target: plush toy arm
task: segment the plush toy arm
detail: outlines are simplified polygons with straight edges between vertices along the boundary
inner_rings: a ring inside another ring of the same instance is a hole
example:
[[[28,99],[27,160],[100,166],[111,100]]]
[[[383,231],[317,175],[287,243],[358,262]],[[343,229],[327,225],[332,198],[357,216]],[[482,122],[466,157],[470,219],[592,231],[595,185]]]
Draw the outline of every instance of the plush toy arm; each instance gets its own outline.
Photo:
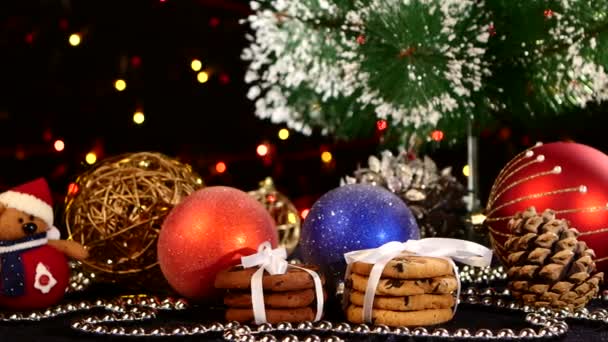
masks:
[[[88,256],[88,251],[80,244],[74,241],[62,240],[49,240],[48,243],[51,246],[57,249],[68,256],[78,260],[85,260]]]

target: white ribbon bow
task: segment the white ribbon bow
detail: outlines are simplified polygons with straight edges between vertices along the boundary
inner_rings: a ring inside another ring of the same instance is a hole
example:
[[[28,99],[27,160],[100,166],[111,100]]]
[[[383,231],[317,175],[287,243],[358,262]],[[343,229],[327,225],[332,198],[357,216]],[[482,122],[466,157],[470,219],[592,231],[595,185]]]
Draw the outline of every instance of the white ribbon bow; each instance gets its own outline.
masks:
[[[317,305],[317,309],[314,321],[319,321],[323,315],[324,297],[321,279],[317,273],[308,269],[289,264],[286,260],[287,254],[284,247],[280,247],[276,249],[272,249],[270,242],[264,242],[258,246],[258,253],[248,256],[242,257],[241,261],[243,268],[249,268],[259,266],[259,268],[252,276],[250,285],[254,318],[256,324],[267,323],[263,293],[263,274],[265,270],[272,275],[282,274],[286,273],[288,267],[296,268],[307,272],[313,279],[315,289]]]
[[[270,243],[266,241],[258,246],[258,253],[249,256],[245,256],[240,259],[244,268],[250,268],[256,266],[260,266],[260,269],[265,269],[270,275],[283,274],[286,272],[288,265],[286,258],[287,256],[285,248],[281,247],[273,250]]]
[[[470,241],[456,239],[442,238],[427,238],[419,240],[409,240],[405,242],[392,241],[374,249],[361,250],[349,252],[344,255],[347,263],[346,278],[350,275],[352,263],[357,262],[369,263],[374,265],[369,276],[364,298],[363,311],[363,318],[364,322],[371,323],[372,319],[372,311],[374,298],[377,286],[384,268],[387,263],[403,251],[407,251],[420,256],[438,257],[448,260],[454,269],[454,273],[457,279],[458,285],[456,297],[457,302],[460,295],[460,280],[458,277],[458,270],[453,260],[472,266],[479,267],[486,267],[491,264],[492,256],[492,251],[486,247]],[[457,305],[454,305],[454,313],[455,313]],[[348,300],[346,293],[344,300]]]

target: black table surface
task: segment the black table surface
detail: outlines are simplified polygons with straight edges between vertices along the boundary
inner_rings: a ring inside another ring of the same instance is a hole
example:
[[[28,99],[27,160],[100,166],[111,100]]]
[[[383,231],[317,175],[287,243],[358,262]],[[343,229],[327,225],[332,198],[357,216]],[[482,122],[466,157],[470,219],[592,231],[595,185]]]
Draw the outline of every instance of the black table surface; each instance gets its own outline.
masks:
[[[105,311],[93,311],[85,313],[81,312],[37,322],[0,322],[0,342],[11,341],[33,341],[56,342],[81,341],[185,341],[222,341],[221,333],[212,333],[204,336],[176,337],[129,337],[99,336],[81,333],[69,327],[73,321],[90,315],[103,315]],[[484,328],[489,329],[496,333],[499,329],[508,328],[517,331],[527,327],[535,328],[524,321],[525,313],[477,305],[461,304],[454,319],[448,323],[437,326],[453,331],[459,328],[467,328],[472,331]],[[177,327],[203,323],[222,322],[223,313],[220,306],[194,305],[183,311],[159,312],[156,319],[145,322],[136,323],[135,326],[150,327]],[[603,341],[608,342],[608,323],[566,320],[570,327],[568,334],[559,340],[566,341],[583,341],[588,342]],[[110,298],[116,295],[97,290],[69,296],[63,301],[67,302],[100,298]],[[411,338],[402,338],[383,336],[339,335],[346,340],[361,341],[410,340]],[[344,318],[338,304],[329,302],[325,318],[332,322],[344,322]],[[598,300],[591,303],[591,308],[606,307],[606,303]],[[427,327],[430,331],[436,327]],[[301,340],[306,335],[300,335]]]

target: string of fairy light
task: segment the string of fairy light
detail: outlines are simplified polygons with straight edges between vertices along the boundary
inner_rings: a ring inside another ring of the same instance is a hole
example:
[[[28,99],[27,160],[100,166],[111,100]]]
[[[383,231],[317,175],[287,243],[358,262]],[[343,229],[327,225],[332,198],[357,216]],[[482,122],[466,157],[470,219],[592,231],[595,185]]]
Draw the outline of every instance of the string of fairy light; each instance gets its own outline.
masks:
[[[205,84],[211,79],[213,71],[205,66],[204,58],[199,57],[195,57],[188,60],[189,66],[193,73],[193,77],[199,84]],[[273,143],[263,140],[256,147],[254,152],[263,160],[267,163],[271,163],[274,149]],[[82,32],[72,32],[68,32],[67,41],[71,47],[76,48],[86,44],[87,35]],[[148,119],[141,105],[138,105],[134,110],[131,117],[133,123],[138,126],[144,125]],[[319,151],[318,157],[322,163],[329,165],[335,162],[335,158],[330,148],[326,147],[322,147]],[[116,92],[125,92],[129,86],[129,80],[124,77],[118,77],[112,80],[112,86]],[[88,164],[92,165],[101,160],[102,154],[99,150],[92,149],[84,154],[84,161]],[[217,174],[222,174],[230,171],[230,166],[226,160],[217,160],[212,168]],[[282,127],[278,127],[276,135],[280,143],[290,140],[292,133],[289,128]],[[389,124],[385,119],[379,119],[376,123],[376,130],[381,134],[388,130]],[[63,152],[66,148],[66,141],[63,139],[57,139],[52,142],[56,152]],[[430,133],[430,139],[434,141],[439,142],[443,140],[445,136],[444,132],[440,130],[436,130]],[[225,84],[231,80],[227,74],[221,73],[217,76],[220,83]],[[137,56],[132,56],[130,60],[131,64],[135,67],[141,64],[141,57]],[[215,27],[220,24],[219,19],[212,17],[209,22],[210,26]],[[68,27],[67,22],[62,22],[61,27],[67,30]],[[463,173],[468,177],[468,168],[465,166]],[[29,38],[28,42],[33,41],[33,36]],[[159,1],[164,4],[167,1]]]
[[[209,79],[209,73],[203,67],[203,63],[199,58],[195,58],[190,61],[190,68],[195,74],[197,81],[201,83],[206,83]],[[274,150],[274,146],[271,142],[265,141],[258,144],[255,149],[257,156],[268,163],[272,163],[272,154]],[[334,162],[334,155],[328,147],[322,147],[319,153],[319,158],[323,163],[328,165]],[[229,171],[229,166],[227,161],[223,160],[217,160],[212,169],[217,174],[223,174]],[[142,109],[138,107],[133,114],[132,120],[136,125],[141,125],[145,122],[146,118]],[[291,131],[287,128],[278,128],[276,135],[280,142],[286,142],[291,136]],[[113,86],[117,92],[124,92],[127,88],[127,80],[122,78],[114,79]],[[94,151],[90,151],[84,155],[84,161],[88,164],[93,165],[100,159],[98,153]],[[79,34],[75,33],[69,36],[68,40],[70,45],[77,46],[82,43],[82,38]],[[54,151],[60,152],[64,151],[66,147],[65,140],[58,139],[53,142]],[[439,142],[443,140],[445,136],[444,132],[438,130],[431,132],[430,136],[433,141]],[[385,131],[388,127],[387,121],[381,119],[376,122],[376,129],[380,132]],[[462,171],[465,176],[469,177],[469,166],[465,165]],[[306,216],[306,211],[302,211],[302,215]]]
[[[194,76],[197,82],[201,84],[207,83],[210,79],[211,75],[211,71],[206,69],[202,58],[192,58],[189,63],[190,69],[194,72]],[[255,152],[257,156],[269,162],[272,156],[273,147],[271,143],[265,141],[259,143],[256,147]],[[77,47],[83,44],[84,38],[81,33],[75,32],[68,35],[68,42],[70,46]],[[137,125],[142,125],[146,121],[146,117],[142,108],[137,108],[132,115],[132,121]],[[326,164],[330,164],[335,159],[332,153],[327,147],[320,150],[319,159]],[[118,92],[122,92],[126,90],[128,86],[127,80],[123,78],[116,78],[113,82],[114,89]],[[226,161],[222,160],[218,160],[213,168],[217,174],[222,174],[228,172],[229,168]],[[278,128],[277,137],[282,142],[287,141],[291,136],[291,131],[287,128]],[[96,163],[99,157],[95,151],[91,151],[86,154],[84,159],[86,163],[92,165]],[[65,151],[66,143],[63,139],[58,139],[53,142],[55,151],[60,152]],[[384,131],[388,128],[386,120],[379,120],[377,123],[377,128],[380,132]],[[225,74],[219,74],[219,81],[224,84],[229,82],[229,77]],[[218,25],[217,19],[213,23],[213,25]]]
[[[207,83],[211,76],[209,70],[205,70],[202,59],[194,58],[190,61],[190,69],[195,73],[195,77],[198,82],[202,84]],[[261,142],[256,148],[255,152],[261,158],[269,158],[271,149],[270,143],[266,142]],[[147,120],[142,108],[137,108],[133,114],[132,119],[135,124],[141,125]],[[322,149],[319,156],[322,162],[328,164],[335,160],[331,151],[327,149]],[[127,88],[127,81],[121,77],[114,80],[114,87],[117,92],[124,92]],[[76,47],[82,43],[83,39],[80,33],[73,33],[69,36],[68,41],[71,46]],[[228,166],[225,161],[220,160],[216,162],[214,169],[219,175],[228,171]],[[277,134],[279,140],[284,141],[288,140],[292,134],[288,128],[279,128]],[[444,132],[440,130],[435,130],[430,133],[431,140],[441,142],[445,136]],[[376,123],[376,130],[381,133],[388,129],[388,125],[387,121],[383,119],[379,119]],[[85,155],[85,161],[89,164],[94,164],[97,160],[96,152],[92,151]],[[57,139],[54,143],[55,150],[59,152],[63,151],[65,147],[65,142]],[[224,83],[228,82],[227,75],[223,74],[220,77],[220,81]],[[464,165],[463,172],[465,176],[469,175],[468,165]]]
[[[266,165],[271,165],[276,158],[277,145],[286,143],[292,139],[294,132],[286,127],[277,126],[276,130],[272,137],[262,138],[256,146],[245,153],[254,155]],[[216,80],[221,84],[228,84],[230,80],[229,74],[218,72],[209,66],[204,56],[191,55],[183,60],[183,67],[191,72],[192,81],[205,87],[212,78]],[[69,31],[67,20],[63,19],[60,24],[67,39],[63,41],[70,47],[76,49],[86,47],[91,38],[86,30],[78,31]],[[230,172],[231,168],[240,159],[229,156],[218,156],[216,160],[210,159],[205,163],[209,165],[210,171],[216,175],[221,175]],[[307,156],[316,155],[319,161],[327,168],[332,168],[336,162],[337,147],[322,146],[314,151],[306,151]],[[119,72],[116,76],[107,81],[107,87],[118,93],[125,93],[136,83],[124,73]],[[137,104],[128,117],[137,127],[144,127],[149,121],[155,119],[146,116],[146,112],[141,104]],[[83,152],[81,157],[86,164],[93,165],[103,159],[103,149],[98,146]],[[63,153],[71,142],[63,136],[55,138],[49,133],[45,140],[51,143],[54,150],[58,153]],[[375,123],[375,129],[380,137],[389,130],[391,124],[386,119],[378,119]],[[434,130],[429,135],[430,140],[438,143],[449,137],[441,130]],[[125,58],[135,69],[141,65],[143,59],[139,56],[135,55]],[[215,27],[221,23],[218,18],[210,18],[209,26]],[[35,41],[33,34],[27,34],[26,41],[30,44]],[[469,167],[465,165],[462,171],[465,176],[469,177]],[[307,214],[309,209],[305,208],[299,212],[303,219]],[[71,183],[68,187],[73,187],[75,183]]]

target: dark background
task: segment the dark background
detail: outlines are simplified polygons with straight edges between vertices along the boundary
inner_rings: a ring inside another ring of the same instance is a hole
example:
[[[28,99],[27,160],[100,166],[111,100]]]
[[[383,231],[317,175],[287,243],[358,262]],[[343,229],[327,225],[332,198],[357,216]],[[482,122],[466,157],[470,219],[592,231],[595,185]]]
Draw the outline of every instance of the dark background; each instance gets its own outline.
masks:
[[[277,133],[281,126],[257,119],[253,113],[253,104],[245,98],[247,87],[242,80],[246,66],[239,58],[248,28],[238,22],[249,14],[247,1],[197,0],[90,0],[0,1],[0,191],[42,175],[50,181],[59,211],[69,183],[88,167],[84,161],[86,153],[94,151],[99,159],[127,152],[158,151],[192,165],[209,185],[221,184],[251,190],[266,176],[273,176],[279,189],[294,200],[300,210],[310,207],[319,196],[338,185],[341,177],[350,173],[370,155],[382,151],[381,132],[366,140],[340,141],[318,135],[307,137],[293,132],[287,141],[278,140]],[[554,118],[536,117],[517,122],[508,111],[498,115],[495,124],[480,133],[480,179],[482,204],[497,172],[515,154],[538,141],[573,140],[607,151],[608,145],[605,138],[606,106],[595,105]],[[0,328],[0,341],[103,339],[80,335],[69,329],[70,316],[33,325],[28,323],[3,324]],[[466,147],[463,139],[453,144],[447,143],[456,137],[445,131],[445,141],[428,143],[422,148],[442,166],[453,166],[455,174],[465,183],[461,170],[466,163]],[[480,312],[464,306],[454,327],[463,323],[490,328],[503,327],[505,316]],[[605,326],[577,325],[568,337],[572,340],[605,340]],[[199,84],[189,64],[196,57],[211,76],[207,83]],[[270,158],[264,160],[255,154],[256,146],[264,141],[272,146]],[[145,113],[146,121],[140,126],[133,124],[132,115],[138,108]],[[83,40],[77,48],[68,45],[68,36],[78,32]],[[334,158],[331,164],[321,163],[320,155],[323,150],[332,151]],[[115,90],[114,81],[119,78],[126,79],[127,87],[122,93]],[[221,175],[214,171],[218,161],[227,163],[227,171]],[[65,151],[54,151],[53,142],[58,139],[65,141]],[[185,317],[197,322],[201,321],[200,312],[193,311]],[[221,319],[206,312],[204,322]]]
[[[340,177],[352,173],[358,164],[365,164],[369,155],[382,151],[381,132],[368,139],[347,142],[317,135],[303,136],[292,131],[288,141],[278,140],[277,133],[281,126],[257,119],[253,113],[253,105],[245,96],[247,88],[242,79],[246,66],[240,59],[240,52],[246,44],[247,26],[238,22],[249,14],[247,1],[197,0],[138,0],[130,1],[40,0],[36,1],[5,1],[0,4],[0,183],[0,191],[42,175],[48,179],[60,205],[70,181],[89,166],[84,161],[86,153],[94,151],[99,159],[126,152],[159,151],[192,165],[208,185],[221,184],[251,190],[266,176],[273,176],[277,187],[294,200],[299,209],[307,208],[322,194],[338,185]],[[480,133],[480,179],[482,203],[497,171],[516,153],[538,141],[574,140],[605,150],[608,145],[604,140],[605,106],[593,106],[582,110],[574,110],[554,119],[539,117],[515,122],[510,112],[500,113],[495,124]],[[445,141],[429,143],[422,148],[442,166],[453,166],[455,174],[466,183],[461,171],[466,162],[466,147],[463,139],[454,144],[447,143],[456,137],[445,131]],[[200,59],[211,77],[207,83],[199,84],[189,62],[195,58]],[[271,144],[271,156],[265,160],[256,155],[256,146],[264,142]],[[144,111],[146,120],[140,127],[132,122],[132,115],[137,109]],[[74,48],[68,44],[68,38],[73,32],[81,35],[82,43]],[[320,155],[323,150],[332,151],[334,158],[330,164],[321,163]],[[114,89],[114,81],[119,78],[126,80],[128,88],[120,93]],[[218,160],[227,163],[227,171],[219,175],[214,169]],[[53,142],[58,139],[65,141],[65,151],[54,151]]]

